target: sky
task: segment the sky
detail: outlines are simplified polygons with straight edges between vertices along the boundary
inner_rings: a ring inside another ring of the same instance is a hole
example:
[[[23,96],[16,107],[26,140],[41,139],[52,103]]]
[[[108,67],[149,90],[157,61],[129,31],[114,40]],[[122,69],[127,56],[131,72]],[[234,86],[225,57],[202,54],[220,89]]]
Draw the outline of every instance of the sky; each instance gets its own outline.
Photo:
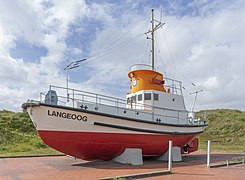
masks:
[[[182,81],[184,87],[183,91],[187,109],[191,109],[194,98],[193,92],[202,90],[198,95],[194,110],[224,108],[245,110],[245,69],[245,1],[241,0],[228,1],[224,0],[85,0],[7,0],[0,0],[0,109],[15,111],[21,111],[21,104],[30,99],[39,99],[41,92],[47,92],[50,84],[66,87],[66,72],[64,68],[70,63],[80,59],[87,59],[81,62],[79,68],[69,70],[69,87],[91,92],[98,93],[124,98],[129,90],[130,82],[127,74],[133,64],[144,63],[150,65],[150,41],[145,34],[150,28],[150,17],[151,9],[154,9],[156,20],[160,20],[165,23],[156,33],[155,57],[156,61],[156,69],[168,77]]]

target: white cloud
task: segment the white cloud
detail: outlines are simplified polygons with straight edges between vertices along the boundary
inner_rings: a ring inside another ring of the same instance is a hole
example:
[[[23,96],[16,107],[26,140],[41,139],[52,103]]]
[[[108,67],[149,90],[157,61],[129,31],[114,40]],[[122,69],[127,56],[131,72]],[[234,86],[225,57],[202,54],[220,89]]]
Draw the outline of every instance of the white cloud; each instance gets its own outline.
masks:
[[[51,7],[46,7],[45,2],[47,1],[36,0],[34,1],[0,1],[0,8],[1,13],[0,18],[0,71],[1,89],[0,98],[0,108],[5,109],[20,110],[20,104],[30,98],[38,98],[41,90],[48,87],[49,84],[56,83],[60,85],[65,83],[65,77],[60,75],[59,63],[64,61],[64,52],[66,48],[65,40],[68,33],[69,27],[76,19],[78,17],[84,16],[86,12],[86,6],[84,1],[73,1],[73,3],[65,1],[53,1]],[[45,48],[48,50],[47,56],[42,57],[38,63],[25,61],[25,59],[15,59],[10,56],[9,49],[15,47],[15,41],[25,41],[31,44],[36,44]]]
[[[218,81],[216,77],[211,77],[207,79],[203,84],[206,88],[207,89],[213,89],[218,87]]]

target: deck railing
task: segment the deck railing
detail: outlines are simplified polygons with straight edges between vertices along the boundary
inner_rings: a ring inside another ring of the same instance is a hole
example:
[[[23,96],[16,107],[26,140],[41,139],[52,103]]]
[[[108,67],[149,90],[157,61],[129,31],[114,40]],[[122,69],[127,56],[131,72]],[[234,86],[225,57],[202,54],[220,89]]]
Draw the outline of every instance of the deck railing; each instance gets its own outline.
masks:
[[[141,70],[152,70],[152,66],[144,64],[136,64],[130,67],[130,71]],[[155,70],[157,69],[153,68],[154,71],[157,71]]]
[[[165,77],[164,80],[165,81],[164,85],[165,89],[170,89],[170,93],[175,94],[181,95],[181,96],[183,95],[182,90],[182,82],[177,80]]]
[[[62,87],[50,85],[50,90],[56,91],[58,98],[58,105],[67,106],[71,107],[76,108],[86,109],[92,111],[99,112],[131,118],[141,119],[147,121],[152,121],[161,123],[180,124],[202,124],[204,123],[202,119],[195,119],[192,114],[191,120],[188,116],[188,112],[184,110],[176,110],[148,105],[147,104],[135,103],[134,104],[137,109],[130,108],[126,108],[127,103],[126,100],[109,96],[78,90],[75,89]],[[44,102],[47,93],[42,92],[40,95],[40,101]],[[52,99],[50,96],[50,104],[52,104],[51,99]]]

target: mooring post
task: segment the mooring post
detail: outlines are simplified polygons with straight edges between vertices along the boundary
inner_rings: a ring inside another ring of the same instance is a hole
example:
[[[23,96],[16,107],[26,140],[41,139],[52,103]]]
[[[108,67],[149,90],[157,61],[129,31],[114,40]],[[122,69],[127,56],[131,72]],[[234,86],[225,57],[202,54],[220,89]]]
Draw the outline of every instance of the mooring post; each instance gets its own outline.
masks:
[[[212,141],[208,140],[207,145],[208,146],[207,149],[208,147],[207,154],[207,167],[210,167],[210,160],[211,146],[211,142]]]
[[[168,149],[169,153],[168,164],[168,171],[171,172],[172,172],[172,141],[169,141],[169,151]]]

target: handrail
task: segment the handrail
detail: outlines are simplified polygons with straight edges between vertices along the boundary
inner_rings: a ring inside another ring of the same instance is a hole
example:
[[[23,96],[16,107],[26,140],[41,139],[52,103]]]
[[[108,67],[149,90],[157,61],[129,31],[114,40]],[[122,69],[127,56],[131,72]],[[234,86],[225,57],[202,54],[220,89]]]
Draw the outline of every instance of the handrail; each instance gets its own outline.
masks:
[[[127,109],[135,113],[135,114],[140,112],[145,114],[152,115],[152,117],[157,116],[167,118],[174,118],[178,120],[178,122],[181,120],[187,120],[185,121],[191,124],[196,124],[197,121],[198,120],[192,117],[190,123],[190,117],[188,117],[189,112],[186,110],[177,110],[173,109],[154,106],[146,104],[138,103],[134,103],[134,107],[139,107],[139,109],[136,109],[126,108],[127,103],[126,100],[121,99],[105,95],[98,94],[70,88],[68,88],[68,92],[72,92],[70,97],[59,95],[58,101],[64,103],[65,103],[65,101],[61,101],[60,98],[62,99],[71,100],[73,103],[73,108],[74,106],[74,102],[87,102],[92,104],[108,106],[109,107],[113,107],[117,108],[117,115],[118,113],[118,109],[122,109],[127,110]],[[156,110],[162,110],[172,112],[170,111],[174,111],[179,115],[173,116],[172,116],[165,114],[159,114],[153,111],[155,111]],[[56,86],[50,85],[50,90],[53,89],[53,90],[57,88],[58,89],[67,91],[67,88]],[[187,114],[186,118],[184,118],[180,117],[180,113],[184,113],[182,112],[187,113]],[[42,96],[46,94],[42,91],[40,94],[40,101],[42,101]],[[151,110],[149,112],[143,111],[142,110],[143,108]],[[62,93],[65,94],[67,93]]]
[[[152,66],[144,64],[135,64],[130,67],[130,71],[141,70],[152,70]],[[155,70],[157,69],[153,68],[154,71],[157,71]]]
[[[161,116],[167,118],[165,117],[172,118],[173,118],[181,120],[188,120],[188,116],[187,118],[182,118],[175,116],[165,115],[154,113],[155,116]],[[70,98],[70,100],[80,102],[80,101],[82,102],[94,104],[94,103],[95,102],[86,100],[74,99]],[[138,112],[138,114],[140,110],[138,109],[131,109],[124,107],[117,107],[115,108],[125,109],[123,110],[128,110],[132,111],[136,113]],[[153,113],[151,112],[143,112],[145,111],[141,112],[142,113],[151,115]],[[60,98],[67,99],[67,97],[63,96],[57,96]],[[114,107],[116,106],[107,105],[106,106],[110,107]],[[63,102],[65,101],[61,101],[59,102]],[[103,105],[105,105],[104,103]],[[164,109],[163,107],[162,109]]]
[[[126,100],[110,96],[103,95],[95,93],[88,92],[74,89],[70,88],[67,89],[75,92],[76,91],[88,94],[95,95],[95,96],[92,96],[86,95],[87,97],[96,98],[96,97],[96,95],[98,99],[105,100],[113,102],[116,102],[124,105],[128,105],[127,104]],[[141,106],[153,109],[155,108],[165,110],[175,111],[182,112],[188,112],[185,110],[179,110],[168,108],[164,108],[156,106],[154,106],[146,104],[138,103],[134,103],[134,106]],[[67,90],[66,89],[68,88],[56,86],[50,85],[51,89],[53,88],[51,87],[63,89]],[[102,98],[99,97],[104,97],[116,100],[116,101],[106,99]],[[79,95],[83,95],[85,94],[81,94]]]
[[[163,78],[166,80],[168,80],[180,83],[182,83],[182,82],[171,78],[165,77]]]

